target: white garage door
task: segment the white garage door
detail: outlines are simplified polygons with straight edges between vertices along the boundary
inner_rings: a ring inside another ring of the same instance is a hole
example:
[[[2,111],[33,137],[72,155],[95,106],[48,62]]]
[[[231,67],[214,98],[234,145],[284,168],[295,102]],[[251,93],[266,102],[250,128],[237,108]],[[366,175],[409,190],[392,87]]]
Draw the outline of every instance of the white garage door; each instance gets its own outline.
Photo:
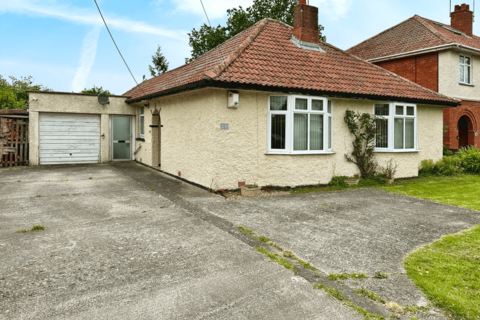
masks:
[[[55,114],[40,114],[39,129],[39,153],[41,165],[54,164],[67,164],[96,163],[100,162],[100,115]]]

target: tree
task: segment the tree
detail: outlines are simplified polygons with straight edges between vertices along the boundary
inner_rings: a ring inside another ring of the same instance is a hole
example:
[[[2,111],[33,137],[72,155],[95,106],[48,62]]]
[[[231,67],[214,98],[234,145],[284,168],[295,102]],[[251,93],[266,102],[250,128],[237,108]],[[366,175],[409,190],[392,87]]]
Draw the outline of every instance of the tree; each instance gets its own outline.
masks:
[[[192,58],[186,58],[186,64],[196,59],[207,52],[221,44],[230,38],[229,36],[227,27],[222,27],[220,24],[216,27],[211,27],[205,24],[199,30],[193,29],[191,33],[189,33],[189,44],[192,48]]]
[[[360,114],[351,110],[347,110],[344,120],[350,132],[355,138],[352,143],[353,147],[351,154],[345,154],[346,160],[349,162],[356,164],[360,171],[362,178],[367,178],[377,173],[378,165],[374,152],[375,144],[375,139],[377,131],[377,121],[382,121],[381,119],[377,119],[374,115],[367,113]]]
[[[198,31],[194,29],[188,34],[189,38],[189,43],[192,48],[192,57],[186,60],[187,63],[192,61],[239,33],[265,18],[272,18],[283,22],[289,25],[293,26],[294,12],[294,7],[298,4],[298,0],[254,0],[252,6],[245,9],[241,7],[227,10],[228,19],[225,27],[220,26],[216,27],[210,27],[205,24]],[[326,37],[322,34],[324,27],[319,24],[319,39],[326,42]]]
[[[81,93],[86,94],[97,94],[97,95],[101,94],[110,95],[115,95],[110,92],[110,91],[102,89],[104,88],[102,87],[96,87],[96,85],[95,85],[90,89],[85,89],[81,91]]]
[[[158,48],[156,52],[152,57],[152,61],[154,66],[149,65],[149,69],[152,77],[155,77],[159,75],[163,74],[168,71],[169,65],[169,64],[166,59],[161,52],[161,46],[158,46]]]
[[[10,82],[4,78],[0,74],[0,109],[23,109],[28,108],[29,104],[29,95],[27,91],[50,91],[50,89],[40,84],[34,84],[34,80],[31,76],[27,77],[22,77],[18,79],[10,75]]]

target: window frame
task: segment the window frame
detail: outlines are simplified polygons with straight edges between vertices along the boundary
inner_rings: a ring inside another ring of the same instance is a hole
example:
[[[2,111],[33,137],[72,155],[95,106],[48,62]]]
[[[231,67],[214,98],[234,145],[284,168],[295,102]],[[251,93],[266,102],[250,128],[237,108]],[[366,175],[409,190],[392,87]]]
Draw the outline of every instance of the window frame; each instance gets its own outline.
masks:
[[[316,154],[333,154],[333,128],[330,128],[330,120],[333,125],[333,113],[334,107],[332,101],[331,101],[324,97],[297,95],[273,94],[268,96],[268,118],[267,125],[268,135],[267,154],[309,155]],[[307,150],[294,150],[294,114],[308,114],[307,123]],[[310,114],[323,115],[323,150],[310,150]],[[271,143],[272,141],[272,115],[285,115],[285,149],[272,149]],[[271,110],[271,97],[287,97],[287,110]],[[295,105],[296,99],[307,99],[307,110],[299,110],[295,109]],[[323,111],[312,110],[312,100],[323,100]],[[329,108],[332,111],[329,113]]]
[[[393,153],[412,152],[418,152],[418,109],[416,104],[396,102],[386,103],[388,102],[379,102],[373,104],[373,115],[380,119],[386,119],[388,122],[388,148],[380,148],[376,147],[376,139],[375,144],[374,152],[389,152]],[[406,119],[414,119],[414,148],[406,148],[405,140],[406,134]],[[399,149],[395,149],[395,119],[403,119],[403,148]],[[379,104],[389,104],[389,115],[387,116],[375,115],[375,106]],[[403,106],[403,115],[396,115],[396,106]],[[414,107],[414,115],[407,115],[408,107]]]
[[[472,62],[473,60],[471,56],[463,55],[459,55],[459,78],[460,78],[460,68],[463,68],[464,72],[464,76],[463,79],[458,79],[460,84],[471,85],[473,84],[473,64]],[[465,69],[468,68],[470,72],[470,80],[469,82],[465,82]],[[471,61],[470,62],[469,64],[463,63],[460,62],[460,57],[463,57],[465,62],[465,58],[467,58]]]
[[[138,122],[139,130],[139,134],[140,138],[144,138],[145,136],[145,106],[144,108],[143,106],[139,108],[139,124]],[[142,121],[143,123],[143,133],[141,132],[142,126]],[[143,114],[142,112],[143,110]]]

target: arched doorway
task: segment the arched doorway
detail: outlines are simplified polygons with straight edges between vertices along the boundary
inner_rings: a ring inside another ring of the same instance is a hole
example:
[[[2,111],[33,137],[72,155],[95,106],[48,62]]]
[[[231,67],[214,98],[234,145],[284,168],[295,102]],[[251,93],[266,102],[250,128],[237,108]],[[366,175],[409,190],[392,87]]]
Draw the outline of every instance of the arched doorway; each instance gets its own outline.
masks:
[[[469,132],[473,132],[473,127],[471,119],[468,116],[464,115],[459,119],[458,124],[458,128],[459,136],[458,134],[459,144],[459,148],[464,148],[474,144],[473,137]]]

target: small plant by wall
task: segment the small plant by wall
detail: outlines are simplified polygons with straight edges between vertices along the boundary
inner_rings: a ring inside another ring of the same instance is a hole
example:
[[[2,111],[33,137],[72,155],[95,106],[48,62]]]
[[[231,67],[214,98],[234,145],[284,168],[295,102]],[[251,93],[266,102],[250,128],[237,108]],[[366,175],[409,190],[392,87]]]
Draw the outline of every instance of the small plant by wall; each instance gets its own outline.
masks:
[[[350,132],[354,137],[354,141],[352,142],[353,148],[352,152],[345,155],[347,161],[356,164],[359,169],[362,178],[366,178],[374,175],[377,173],[378,163],[374,154],[376,130],[376,117],[368,113],[359,113],[351,110],[347,110],[344,120]]]

